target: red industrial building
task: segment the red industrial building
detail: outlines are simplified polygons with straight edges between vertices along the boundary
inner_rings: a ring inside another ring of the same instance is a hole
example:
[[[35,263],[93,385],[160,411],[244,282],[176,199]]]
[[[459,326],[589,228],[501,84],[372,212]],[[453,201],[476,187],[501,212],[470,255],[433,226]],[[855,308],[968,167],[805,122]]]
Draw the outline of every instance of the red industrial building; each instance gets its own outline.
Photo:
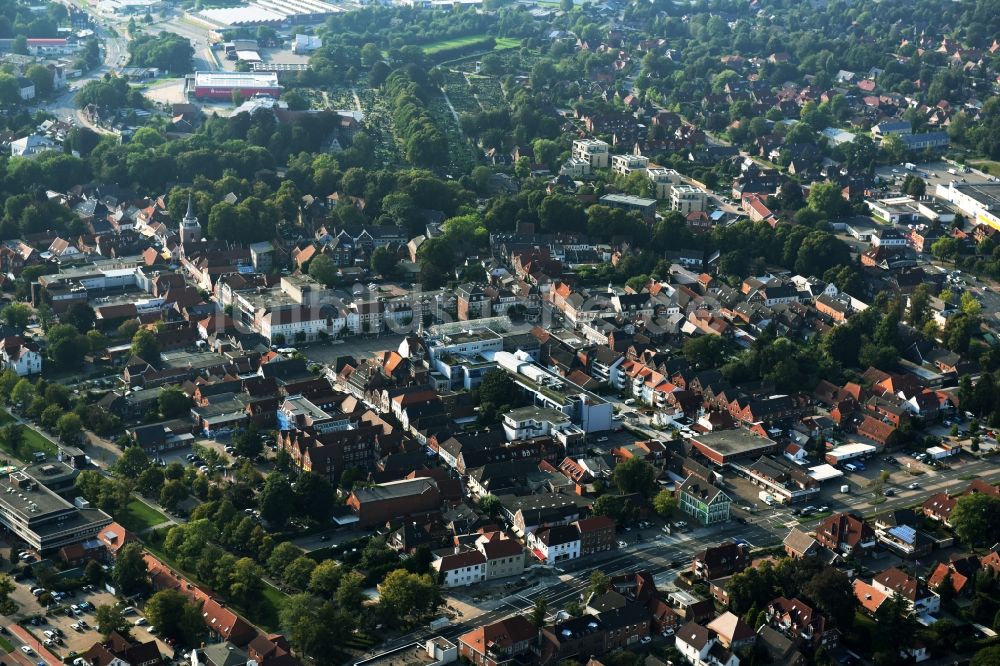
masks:
[[[199,99],[230,100],[234,92],[238,91],[244,98],[250,98],[256,95],[266,95],[276,98],[280,96],[283,90],[283,86],[279,85],[276,72],[196,72],[193,77],[188,80],[188,93]]]

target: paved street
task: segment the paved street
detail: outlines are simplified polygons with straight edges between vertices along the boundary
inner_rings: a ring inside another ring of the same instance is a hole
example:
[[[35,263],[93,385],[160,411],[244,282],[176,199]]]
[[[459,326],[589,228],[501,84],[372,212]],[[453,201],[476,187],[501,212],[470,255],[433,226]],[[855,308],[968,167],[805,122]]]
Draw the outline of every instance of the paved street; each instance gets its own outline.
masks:
[[[660,588],[667,588],[680,570],[687,567],[692,553],[732,537],[743,538],[755,546],[773,544],[773,537],[758,527],[731,523],[723,527],[710,529],[702,528],[676,536],[654,535],[653,530],[646,530],[647,539],[640,543],[605,555],[586,558],[556,568],[557,578],[541,581],[539,585],[508,595],[499,600],[475,603],[482,613],[462,616],[461,620],[440,631],[422,630],[416,631],[379,646],[376,652],[382,652],[437,635],[453,640],[476,626],[492,623],[512,615],[529,613],[540,596],[546,600],[549,613],[553,615],[571,601],[579,599],[579,595],[588,587],[591,573],[597,569],[611,576],[644,570],[650,573]],[[465,598],[463,591],[451,591],[457,598]],[[636,538],[630,533],[627,538]]]

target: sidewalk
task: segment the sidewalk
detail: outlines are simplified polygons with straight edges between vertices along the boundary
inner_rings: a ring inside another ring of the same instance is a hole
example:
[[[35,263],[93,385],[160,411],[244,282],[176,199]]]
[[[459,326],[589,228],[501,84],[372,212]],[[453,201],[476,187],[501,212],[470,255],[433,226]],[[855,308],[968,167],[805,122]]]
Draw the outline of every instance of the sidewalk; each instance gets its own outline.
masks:
[[[13,623],[7,626],[12,635],[16,637],[26,645],[30,647],[50,666],[61,666],[62,661],[58,658],[46,648],[28,631],[16,623]]]

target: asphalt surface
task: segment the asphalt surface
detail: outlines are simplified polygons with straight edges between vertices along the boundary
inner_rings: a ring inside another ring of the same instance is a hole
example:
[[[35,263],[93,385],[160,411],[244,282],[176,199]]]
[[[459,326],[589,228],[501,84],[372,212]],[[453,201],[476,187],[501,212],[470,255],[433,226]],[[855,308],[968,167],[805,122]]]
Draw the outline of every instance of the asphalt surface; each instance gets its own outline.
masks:
[[[496,622],[512,615],[529,613],[534,607],[537,599],[544,598],[551,617],[571,601],[579,600],[581,593],[588,587],[591,574],[594,570],[599,570],[610,576],[641,571],[650,572],[659,587],[688,567],[692,553],[734,537],[744,539],[754,546],[774,545],[774,538],[767,531],[755,526],[730,523],[718,528],[702,528],[675,536],[657,535],[651,530],[646,530],[646,540],[601,556],[594,556],[559,565],[554,569],[559,578],[543,580],[537,585],[510,594],[498,601],[479,605],[494,607],[479,614],[464,616],[446,628],[437,631],[424,629],[414,631],[377,647],[376,653],[388,651],[407,644],[439,635],[452,640],[476,627]],[[624,539],[635,539],[634,532],[623,535]],[[449,590],[455,597],[463,593],[459,590]]]

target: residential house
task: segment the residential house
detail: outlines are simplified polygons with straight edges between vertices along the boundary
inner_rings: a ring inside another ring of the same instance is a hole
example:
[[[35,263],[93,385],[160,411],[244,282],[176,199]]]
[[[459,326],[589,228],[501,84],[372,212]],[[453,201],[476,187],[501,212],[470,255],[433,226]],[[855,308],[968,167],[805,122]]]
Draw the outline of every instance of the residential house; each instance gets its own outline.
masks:
[[[708,482],[691,475],[684,482],[678,492],[679,496],[679,507],[681,511],[698,521],[703,525],[711,525],[726,522],[730,519],[730,507],[733,500],[720,489]]]
[[[830,516],[823,520],[816,530],[816,540],[823,546],[833,551],[848,554],[871,550],[876,544],[876,536],[874,530],[865,522],[863,518],[853,513],[841,512]]]
[[[714,632],[703,626],[694,622],[688,622],[675,633],[675,646],[678,650],[692,666],[739,666],[739,659],[734,653],[723,646]]]
[[[517,657],[528,654],[538,641],[539,631],[524,615],[515,615],[495,623],[480,626],[458,637],[459,651],[461,656],[475,666],[505,666],[514,662]]]
[[[36,344],[19,336],[10,336],[0,340],[0,367],[13,370],[19,376],[26,376],[40,373],[42,368],[42,357]]]
[[[442,556],[432,561],[431,566],[437,572],[439,581],[442,587],[447,588],[472,585],[486,580],[486,557],[479,550],[468,550]]]
[[[897,595],[903,597],[907,602],[911,610],[919,614],[938,612],[940,606],[940,596],[930,591],[924,583],[915,577],[896,567],[890,567],[872,578],[872,587],[887,595]]]
[[[616,546],[616,525],[614,520],[606,516],[593,516],[573,523],[578,532],[580,541],[580,555],[584,557],[611,550]]]
[[[526,545],[541,563],[552,565],[558,562],[579,558],[581,553],[581,535],[575,526],[567,525],[542,526],[528,534]]]
[[[730,541],[726,541],[717,546],[707,548],[695,554],[691,563],[691,572],[697,577],[703,580],[711,580],[731,575],[742,571],[752,564],[749,549],[746,545]]]
[[[771,602],[766,609],[765,614],[769,626],[783,633],[794,640],[799,640],[814,648],[821,646],[831,649],[837,646],[839,639],[839,632],[828,625],[827,618],[820,612],[799,599],[788,599],[784,597],[778,597]]]

